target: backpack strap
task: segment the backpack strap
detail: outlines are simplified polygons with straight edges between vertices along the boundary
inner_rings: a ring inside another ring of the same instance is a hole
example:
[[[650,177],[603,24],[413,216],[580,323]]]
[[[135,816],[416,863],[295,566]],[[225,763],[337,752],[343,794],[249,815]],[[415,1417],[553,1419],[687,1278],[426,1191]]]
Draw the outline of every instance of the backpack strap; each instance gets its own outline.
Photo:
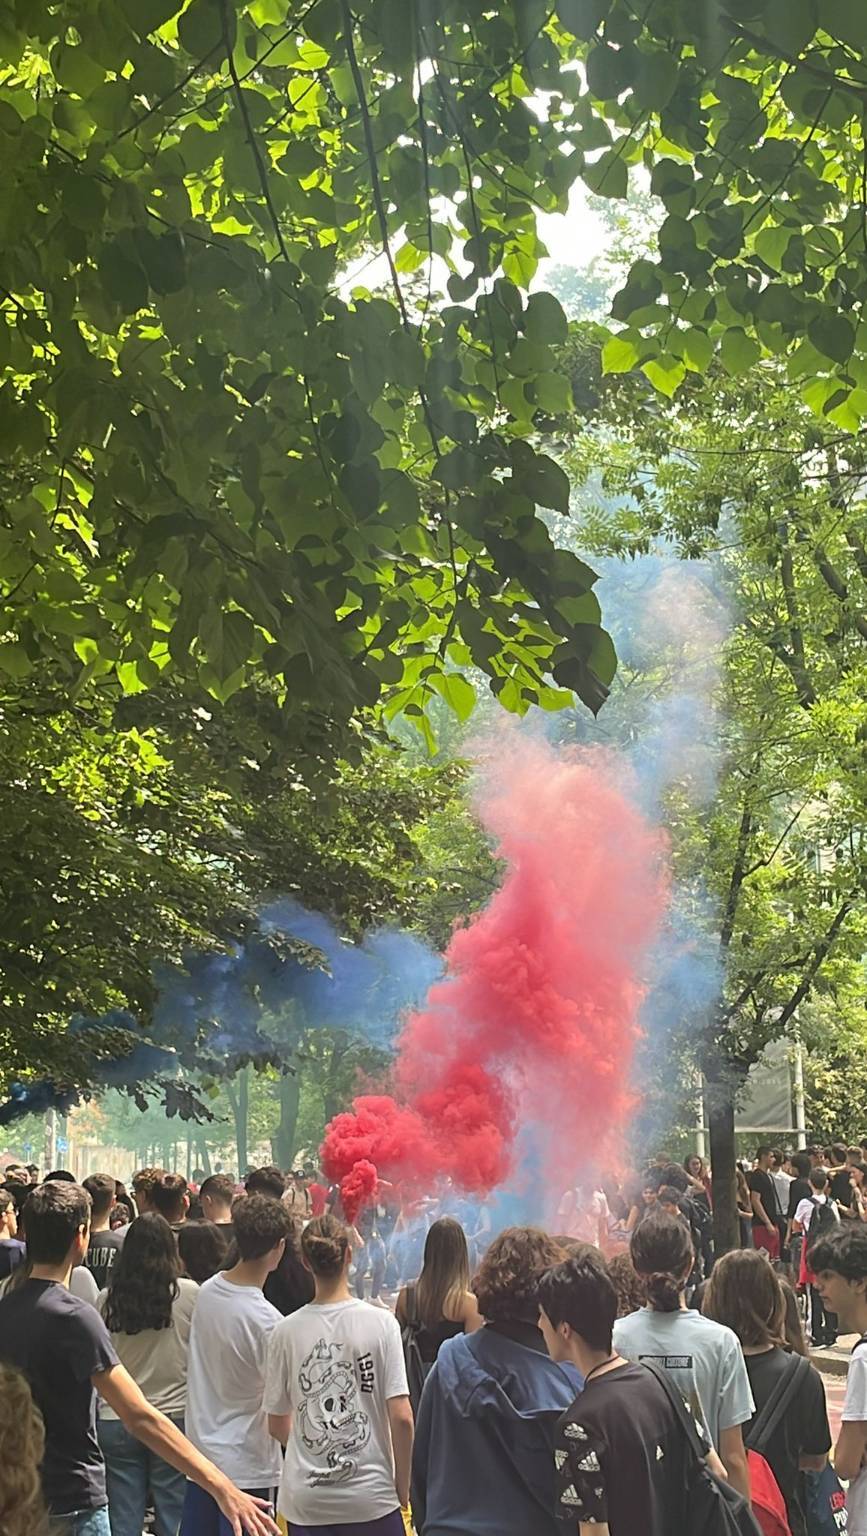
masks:
[[[809,1360],[798,1354],[791,1354],[786,1361],[786,1370],[782,1372],[772,1392],[754,1421],[753,1426],[744,1438],[745,1448],[762,1454],[782,1421],[801,1385],[805,1381],[810,1369]]]
[[[417,1303],[417,1288],[415,1283],[409,1283],[406,1287],[405,1295],[406,1301],[406,1318],[407,1324],[411,1327],[416,1327],[419,1321]]]
[[[699,1434],[692,1416],[681,1394],[668,1375],[666,1371],[645,1357],[640,1362],[657,1380],[663,1389],[684,1432],[690,1448],[699,1461],[704,1462],[711,1449],[710,1444],[703,1441]]]

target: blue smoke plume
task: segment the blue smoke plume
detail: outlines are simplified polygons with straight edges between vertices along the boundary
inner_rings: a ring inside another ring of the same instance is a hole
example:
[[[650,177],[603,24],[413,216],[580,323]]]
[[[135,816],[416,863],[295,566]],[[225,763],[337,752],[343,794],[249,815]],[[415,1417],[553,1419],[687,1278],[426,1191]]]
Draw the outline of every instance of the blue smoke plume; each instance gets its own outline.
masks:
[[[229,952],[187,954],[182,967],[161,966],[155,970],[158,998],[146,1041],[131,1013],[114,1009],[99,1018],[76,1016],[69,1023],[70,1033],[125,1031],[132,1047],[126,1054],[104,1057],[93,1064],[93,1088],[128,1088],[178,1075],[180,1056],[199,1054],[200,1065],[214,1072],[233,1073],[241,1061],[273,1059],[279,1051],[268,1025],[293,1009],[298,1028],[339,1028],[384,1050],[393,1042],[404,1014],[420,1003],[442,970],[440,957],[413,934],[389,928],[372,931],[357,945],[346,940],[330,920],[289,898],[268,904],[260,914],[259,927]],[[64,1114],[80,1097],[44,1081],[13,1085],[8,1102],[0,1106],[0,1124],[53,1108]]]

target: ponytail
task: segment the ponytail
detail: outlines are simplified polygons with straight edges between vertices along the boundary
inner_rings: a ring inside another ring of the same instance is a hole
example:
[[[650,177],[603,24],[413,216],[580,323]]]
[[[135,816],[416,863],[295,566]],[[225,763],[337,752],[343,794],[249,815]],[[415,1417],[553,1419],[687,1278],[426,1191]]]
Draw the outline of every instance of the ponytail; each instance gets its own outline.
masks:
[[[679,1310],[681,1293],[684,1289],[695,1257],[692,1235],[686,1222],[679,1216],[673,1216],[661,1211],[653,1211],[638,1224],[632,1235],[630,1249],[633,1266],[643,1281],[650,1304],[657,1312],[673,1312]]]

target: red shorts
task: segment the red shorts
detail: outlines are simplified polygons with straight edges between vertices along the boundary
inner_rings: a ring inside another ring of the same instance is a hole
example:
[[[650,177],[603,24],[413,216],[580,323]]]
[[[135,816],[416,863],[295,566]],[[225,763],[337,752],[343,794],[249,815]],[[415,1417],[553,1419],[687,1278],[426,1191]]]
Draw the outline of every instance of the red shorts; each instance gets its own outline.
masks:
[[[773,1261],[780,1258],[780,1233],[775,1227],[771,1232],[763,1225],[753,1225],[753,1237],[754,1247],[758,1249],[765,1249]]]

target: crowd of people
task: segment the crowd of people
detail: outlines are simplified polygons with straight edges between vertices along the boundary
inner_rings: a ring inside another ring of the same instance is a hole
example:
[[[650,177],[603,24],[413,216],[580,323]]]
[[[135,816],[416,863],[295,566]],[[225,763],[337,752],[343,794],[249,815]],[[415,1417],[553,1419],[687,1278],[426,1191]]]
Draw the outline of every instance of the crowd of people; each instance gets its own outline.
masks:
[[[702,1158],[658,1159],[639,1180],[567,1190],[547,1230],[513,1225],[493,1236],[488,1206],[469,1206],[447,1188],[426,1201],[380,1186],[375,1205],[348,1223],[338,1195],[311,1167],[253,1169],[240,1187],[222,1171],[196,1185],[160,1168],[141,1169],[128,1190],[108,1174],[94,1174],[79,1184],[65,1171],[12,1168],[0,1190],[0,1533],[9,1536],[238,1536],[538,1536],[666,1536],[690,1531],[707,1490],[737,1514],[738,1529],[803,1536],[841,1528],[847,1502],[849,1536],[867,1536],[867,1351],[855,1348],[834,1462],[822,1379],[808,1357],[803,1297],[816,1343],[852,1331],[867,1345],[867,1243],[863,1148],[784,1154],[764,1147],[738,1180],[744,1246],[715,1259],[712,1240],[712,1184]]]

